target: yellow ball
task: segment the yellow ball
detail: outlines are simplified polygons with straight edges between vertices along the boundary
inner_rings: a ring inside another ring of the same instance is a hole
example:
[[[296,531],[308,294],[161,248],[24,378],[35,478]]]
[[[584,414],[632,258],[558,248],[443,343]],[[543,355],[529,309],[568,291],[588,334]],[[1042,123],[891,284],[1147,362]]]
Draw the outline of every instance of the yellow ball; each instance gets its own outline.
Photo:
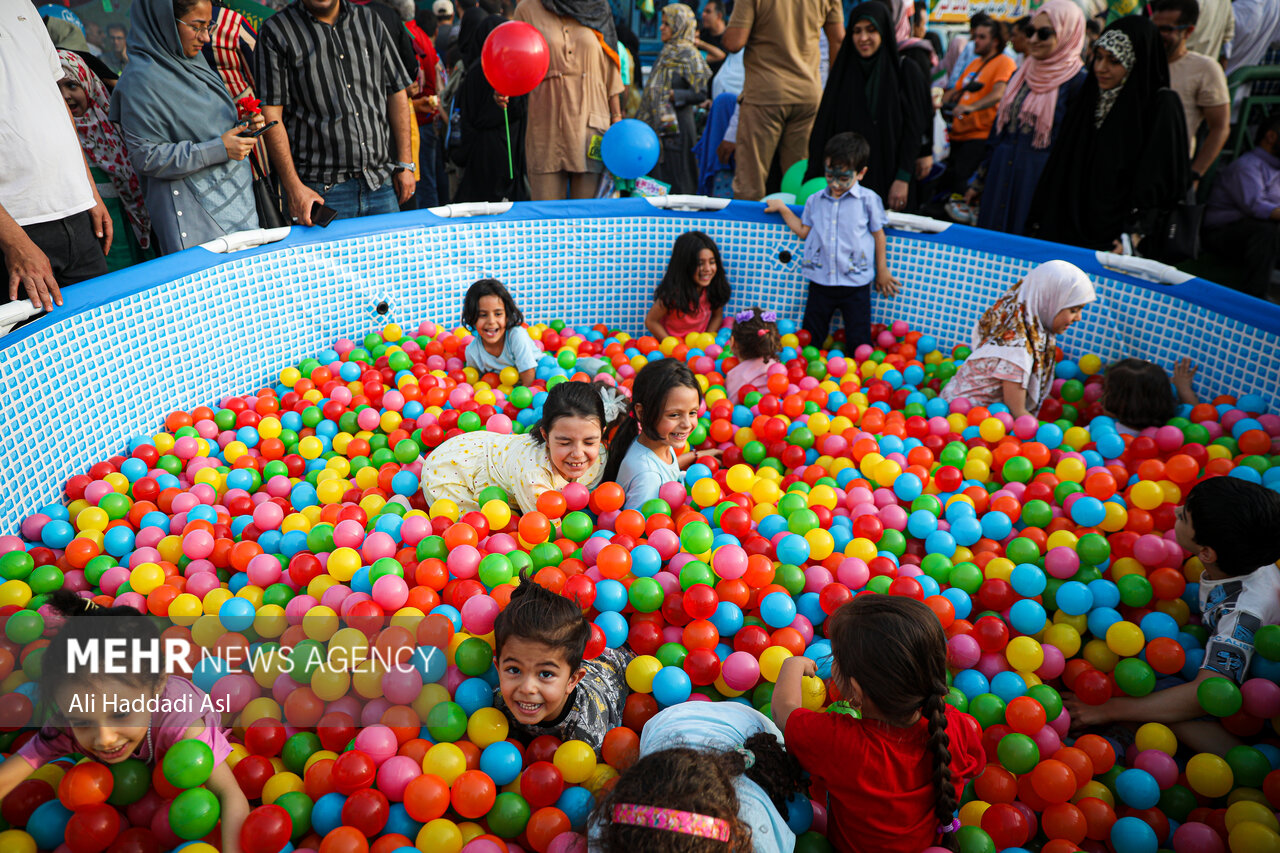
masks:
[[[979,434],[983,440],[992,443],[997,442],[1004,438],[1007,433],[1005,426],[1000,420],[994,417],[987,417],[979,425]]]
[[[327,702],[335,701],[346,695],[350,687],[350,677],[347,672],[331,670],[322,665],[313,672],[310,685],[317,697]]]
[[[1280,853],[1280,836],[1270,827],[1255,821],[1242,821],[1229,831],[1228,845],[1232,853]]]
[[[781,646],[769,646],[760,656],[759,660],[761,673],[764,678],[770,682],[776,682],[783,662],[794,655],[789,650]]]
[[[770,479],[761,477],[750,486],[750,494],[757,505],[772,505],[777,503],[781,496],[781,491],[777,483]]]
[[[1085,645],[1083,653],[1083,658],[1094,667],[1100,671],[1109,673],[1113,671],[1121,657],[1109,648],[1106,642],[1095,638],[1088,641]]]
[[[460,853],[464,842],[462,833],[458,826],[450,820],[440,818],[431,821],[422,827],[414,841],[418,849],[424,853]]]
[[[1096,780],[1093,780],[1080,787],[1076,794],[1072,797],[1071,801],[1075,803],[1083,799],[1092,797],[1103,801],[1114,808],[1115,804],[1114,796],[1109,788],[1104,784]]]
[[[738,464],[731,467],[726,475],[726,482],[731,491],[737,493],[745,492],[751,489],[757,480],[756,475],[752,468],[745,464]]]
[[[296,792],[305,792],[304,781],[297,775],[291,772],[283,772],[274,774],[264,785],[262,793],[262,800],[264,804],[274,803],[279,797],[287,793]]]
[[[1078,360],[1077,365],[1082,373],[1090,376],[1096,374],[1102,367],[1102,360],[1097,354],[1086,354]]]
[[[1168,726],[1158,723],[1145,723],[1137,731],[1135,737],[1135,744],[1139,752],[1152,749],[1161,751],[1171,756],[1176,756],[1178,744],[1176,736]]]
[[[1055,624],[1046,629],[1044,636],[1044,642],[1057,647],[1068,660],[1079,652],[1081,645],[1081,635],[1073,626],[1065,624]]]
[[[168,617],[174,624],[184,627],[191,627],[203,613],[203,606],[199,598],[193,594],[184,592],[180,594],[170,603]]]
[[[429,515],[431,518],[444,517],[456,522],[460,516],[460,510],[456,503],[448,499],[442,498],[433,502],[429,509]]]
[[[709,476],[695,482],[691,491],[694,502],[700,507],[706,508],[715,506],[720,500],[722,496],[722,491],[719,484]]]
[[[1230,791],[1234,784],[1233,772],[1230,766],[1224,759],[1209,753],[1200,753],[1189,759],[1186,768],[1186,775],[1193,790],[1207,797],[1214,798],[1224,796]]]
[[[830,486],[824,485],[817,485],[812,488],[807,498],[809,507],[817,506],[821,506],[831,510],[835,509],[838,499],[834,490]]]
[[[510,505],[505,501],[495,499],[486,502],[481,508],[481,512],[488,522],[491,530],[500,530],[506,527],[510,521],[512,514]]]
[[[298,443],[298,453],[305,459],[317,459],[324,451],[324,444],[316,436],[308,436],[301,439]]]
[[[350,581],[361,567],[362,563],[360,554],[356,550],[346,547],[338,547],[331,552],[327,565],[327,570],[330,575],[344,583]]]
[[[1131,499],[1133,504],[1144,510],[1150,511],[1159,507],[1164,501],[1164,492],[1157,483],[1147,480],[1141,480],[1133,486],[1131,492]]]
[[[810,547],[810,559],[814,561],[824,560],[834,552],[834,540],[832,536],[826,529],[816,528],[807,532],[804,536]]]
[[[279,379],[281,384],[291,388],[301,379],[301,374],[295,367],[287,367],[280,372]]]
[[[310,639],[325,642],[338,630],[340,622],[337,613],[329,607],[324,605],[318,605],[308,610],[303,616],[302,625],[305,635]]]
[[[1113,624],[1108,628],[1106,636],[1106,644],[1111,651],[1123,657],[1129,657],[1137,655],[1143,650],[1145,643],[1144,635],[1139,627],[1133,623],[1122,620]]]
[[[1005,651],[1008,662],[1015,670],[1023,672],[1033,672],[1041,667],[1044,662],[1044,652],[1039,642],[1028,636],[1019,636],[1009,642]]]
[[[959,818],[963,826],[980,826],[982,816],[989,807],[990,809],[990,804],[984,801],[975,799],[967,803],[960,808],[959,814]]]
[[[825,683],[820,677],[806,676],[802,678],[802,707],[816,712],[823,708],[827,700],[827,692]]]
[[[35,841],[32,836],[22,830],[10,829],[0,833],[0,849],[10,853],[36,853],[37,849]]]
[[[501,384],[505,386],[514,387],[520,380],[519,372],[512,366],[502,367],[502,369],[499,373],[499,380]]]
[[[382,333],[383,339],[388,342],[395,342],[400,340],[403,336],[403,332],[402,327],[397,324],[392,323],[385,326]]]
[[[130,572],[130,588],[134,591],[145,596],[163,584],[165,580],[164,570],[154,563],[141,563]]]
[[[878,483],[884,485],[891,484],[902,472],[901,466],[895,461],[888,459],[882,459],[875,467],[873,475],[873,479]]]
[[[1254,801],[1244,800],[1228,806],[1225,816],[1225,824],[1229,832],[1243,822],[1250,821],[1257,823],[1267,828],[1273,833],[1280,832],[1280,824],[1271,810],[1264,805]]]
[[[594,749],[589,744],[580,740],[570,740],[564,742],[557,748],[553,757],[553,763],[561,772],[566,783],[579,784],[589,779],[597,765]]]
[[[506,739],[509,732],[509,724],[504,714],[498,709],[491,707],[479,708],[473,713],[468,721],[467,730],[469,740],[478,747],[482,749],[492,744]]]
[[[466,769],[466,757],[460,748],[451,743],[441,743],[431,747],[423,758],[423,771],[439,776],[442,780],[451,785]]]
[[[633,692],[642,693],[651,693],[654,678],[663,665],[656,657],[649,655],[641,655],[633,659],[627,666],[625,674],[626,680]]]

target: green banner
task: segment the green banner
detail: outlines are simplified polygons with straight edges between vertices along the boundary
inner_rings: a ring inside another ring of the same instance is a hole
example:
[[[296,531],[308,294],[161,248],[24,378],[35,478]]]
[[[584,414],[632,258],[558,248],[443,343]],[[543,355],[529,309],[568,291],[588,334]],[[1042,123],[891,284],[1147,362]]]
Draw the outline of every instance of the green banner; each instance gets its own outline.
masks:
[[[274,14],[275,10],[252,0],[221,0],[222,5],[242,15],[256,31],[260,29],[264,20]]]

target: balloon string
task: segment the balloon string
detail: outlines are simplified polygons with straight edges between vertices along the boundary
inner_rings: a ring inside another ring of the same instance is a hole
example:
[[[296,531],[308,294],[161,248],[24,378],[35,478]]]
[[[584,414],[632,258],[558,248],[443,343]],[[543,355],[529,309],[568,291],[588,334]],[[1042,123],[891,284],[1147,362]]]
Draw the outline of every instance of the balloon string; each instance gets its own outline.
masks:
[[[508,170],[509,180],[514,180],[513,161],[512,148],[510,134],[508,110],[505,104],[502,109],[504,118],[504,126],[506,135],[506,139],[508,159]]]

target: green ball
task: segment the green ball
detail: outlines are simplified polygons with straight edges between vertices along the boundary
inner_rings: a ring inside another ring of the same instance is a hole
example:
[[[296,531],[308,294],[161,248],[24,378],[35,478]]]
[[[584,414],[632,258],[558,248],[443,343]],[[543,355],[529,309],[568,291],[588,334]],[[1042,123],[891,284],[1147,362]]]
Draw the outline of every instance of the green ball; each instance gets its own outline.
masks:
[[[690,560],[680,569],[679,579],[682,590],[686,591],[692,587],[699,584],[714,586],[716,579],[712,570],[705,562],[698,560]]]
[[[574,542],[580,543],[586,541],[591,535],[594,530],[594,524],[591,518],[587,513],[580,511],[574,511],[566,515],[561,522],[561,528],[564,536]]]
[[[1006,461],[1002,469],[1002,477],[1005,482],[1017,482],[1024,483],[1029,482],[1034,474],[1032,463],[1026,458],[1019,456],[1015,456]]]
[[[949,580],[951,585],[971,595],[975,594],[984,582],[985,578],[980,568],[971,562],[962,562],[951,569]]]
[[[802,536],[811,531],[821,527],[820,518],[810,509],[805,508],[792,513],[787,519],[787,528],[789,532]]]
[[[701,554],[711,550],[714,536],[709,526],[705,522],[695,521],[687,524],[680,533],[680,541],[685,551],[692,554]]]
[[[670,642],[661,645],[654,655],[665,666],[669,666],[682,667],[689,653],[687,649],[680,643]]]
[[[1104,536],[1094,533],[1090,533],[1081,537],[1076,545],[1076,552],[1082,564],[1093,566],[1100,565],[1110,558],[1111,552],[1109,543]]]
[[[1006,703],[998,696],[991,693],[983,693],[972,698],[969,702],[969,713],[977,720],[984,730],[994,725],[1005,723]]]
[[[162,763],[162,771],[165,778],[174,787],[188,789],[203,785],[212,774],[215,764],[212,750],[205,742],[192,738],[177,741],[166,753]]]
[[[632,607],[637,611],[643,613],[652,613],[661,609],[665,595],[663,589],[659,583],[651,577],[642,577],[634,580],[628,592],[628,599]]]
[[[1026,563],[1036,563],[1041,557],[1039,546],[1032,540],[1024,537],[1018,537],[1010,541],[1006,549],[1006,558],[1015,564]]]
[[[312,828],[311,817],[314,804],[308,795],[300,791],[290,791],[281,795],[276,799],[274,804],[279,806],[287,812],[292,822],[292,831],[291,838],[296,841],[310,832]]]
[[[478,578],[487,589],[491,590],[510,581],[514,575],[514,569],[509,558],[502,554],[494,553],[486,556],[482,559],[478,568]]]
[[[670,505],[664,500],[660,498],[653,498],[644,502],[640,507],[640,511],[646,519],[655,515],[663,515],[670,516],[672,511]]]
[[[1197,697],[1201,706],[1207,713],[1220,717],[1226,717],[1236,713],[1242,708],[1243,698],[1239,688],[1230,680],[1220,677],[1210,677],[1201,683],[1197,689]]]
[[[24,609],[16,612],[10,616],[5,624],[5,635],[11,641],[21,646],[31,643],[40,638],[46,628],[44,619],[37,611]]]
[[[124,518],[128,513],[132,504],[131,500],[125,495],[117,492],[110,492],[102,497],[98,506],[105,511],[111,520],[118,520]]]
[[[430,559],[446,560],[448,555],[448,549],[442,537],[433,535],[423,538],[416,547],[416,556],[419,561]]]
[[[287,739],[282,750],[281,756],[287,769],[301,777],[304,773],[306,761],[313,754],[322,749],[321,741],[315,733],[309,732],[300,732]]]
[[[796,838],[795,853],[831,853],[834,848],[824,835],[812,830],[803,833]]]
[[[213,830],[220,817],[220,808],[217,798],[207,789],[200,786],[184,791],[171,802],[169,810],[169,820],[172,831],[179,837],[185,840],[195,840],[203,837]]]
[[[557,566],[564,558],[563,553],[558,546],[551,542],[545,542],[535,545],[530,554],[532,565],[535,571],[551,566]]]
[[[491,809],[485,816],[485,820],[490,830],[500,838],[514,839],[523,833],[531,813],[529,805],[519,794],[512,792],[503,792],[498,794]]]
[[[1175,784],[1164,790],[1161,795],[1158,806],[1169,818],[1185,823],[1192,810],[1196,809],[1199,805],[1196,795],[1183,785]]]
[[[1121,577],[1117,583],[1122,603],[1130,607],[1139,608],[1145,606],[1152,600],[1153,592],[1150,582],[1144,577],[1138,574],[1130,574]]]
[[[810,196],[820,192],[826,187],[825,177],[817,177],[804,182],[796,194],[796,205],[803,205]]]
[[[813,447],[815,440],[813,433],[807,427],[799,427],[791,431],[787,438],[788,444],[806,449]]]
[[[5,580],[21,580],[26,578],[34,568],[34,561],[30,554],[24,551],[10,551],[0,556],[0,576]]]
[[[468,676],[477,677],[484,675],[492,665],[493,655],[493,650],[486,641],[478,637],[470,637],[459,644],[455,652],[455,662],[460,672]]]
[[[525,409],[531,406],[533,397],[532,391],[526,387],[521,385],[513,388],[507,399],[513,407],[519,410]]]
[[[1265,625],[1258,630],[1254,638],[1255,650],[1265,659],[1271,661],[1280,661],[1280,625]]]
[[[309,684],[315,672],[326,659],[326,646],[318,641],[306,639],[297,642],[288,659],[291,666],[290,676],[301,684]]]
[[[142,761],[135,758],[129,758],[119,763],[108,765],[113,778],[112,792],[107,801],[110,805],[123,806],[131,804],[141,799],[149,790],[151,782],[151,769]]]
[[[795,512],[808,509],[808,503],[803,494],[797,491],[788,490],[779,500],[777,504],[778,514],[782,515],[784,519],[789,519],[790,515]]]
[[[1083,399],[1084,391],[1084,385],[1078,380],[1072,379],[1064,382],[1061,388],[1061,395],[1062,399],[1068,402],[1078,402]]]
[[[307,544],[308,550],[314,553],[325,552],[330,552],[334,549],[333,534],[333,526],[326,523],[315,525],[307,534]]]
[[[878,594],[886,594],[889,588],[892,583],[892,579],[886,575],[878,575],[871,578],[866,588]]]
[[[1063,700],[1057,690],[1047,684],[1037,684],[1027,690],[1027,695],[1039,702],[1046,711],[1046,719],[1053,720],[1060,716],[1063,706]]]
[[[468,717],[466,712],[461,706],[454,702],[439,702],[428,713],[426,721],[427,728],[432,737],[438,742],[454,742],[460,739],[466,732]]]
[[[775,571],[773,583],[783,586],[792,596],[798,595],[803,591],[806,581],[804,571],[797,566],[790,564],[780,564]]]
[[[767,450],[764,444],[758,441],[753,440],[744,445],[742,449],[743,460],[749,465],[756,467],[767,457]]]
[[[966,714],[969,710],[969,701],[966,695],[955,686],[950,687],[945,701],[961,712]]]
[[[804,178],[808,165],[808,160],[804,159],[795,163],[786,170],[781,180],[780,191],[797,197],[804,183]]]
[[[696,447],[702,444],[707,440],[708,434],[708,428],[703,424],[699,423],[692,430],[688,439],[688,444],[692,447]]]
[[[886,528],[883,532],[881,538],[878,543],[878,549],[888,551],[900,557],[905,553],[907,545],[906,539],[902,532],[891,528]]]
[[[1120,661],[1116,666],[1114,672],[1114,678],[1117,686],[1129,696],[1139,697],[1148,695],[1154,690],[1156,682],[1156,675],[1153,669],[1145,662],[1137,658],[1127,658]]]
[[[978,826],[962,826],[956,833],[956,841],[959,853],[996,853],[996,847],[990,836]]]
[[[393,450],[393,453],[397,461],[402,464],[407,464],[415,462],[421,453],[421,449],[416,441],[410,438],[406,438],[398,441]],[[472,412],[468,412],[469,415],[476,415]],[[476,417],[478,421],[478,415]]]
[[[1256,748],[1244,745],[1231,748],[1226,754],[1225,759],[1232,770],[1236,787],[1241,787],[1261,789],[1265,778],[1271,771],[1270,763],[1264,754]]]
[[[495,486],[489,486],[481,490],[477,498],[478,505],[482,507],[490,501],[497,500],[508,503],[509,497],[505,491],[501,487]]]
[[[1031,772],[1039,762],[1040,758],[1039,749],[1035,741],[1029,736],[1014,732],[1004,736],[1000,741],[997,747],[997,757],[1002,766],[1011,772],[1018,775]]]
[[[751,698],[752,705],[757,708],[771,705],[772,697],[775,687],[774,683],[764,681],[755,688],[752,693]]]
[[[1047,502],[1040,500],[1030,500],[1024,505],[1021,515],[1021,520],[1025,526],[1044,529],[1053,520],[1052,509]]]

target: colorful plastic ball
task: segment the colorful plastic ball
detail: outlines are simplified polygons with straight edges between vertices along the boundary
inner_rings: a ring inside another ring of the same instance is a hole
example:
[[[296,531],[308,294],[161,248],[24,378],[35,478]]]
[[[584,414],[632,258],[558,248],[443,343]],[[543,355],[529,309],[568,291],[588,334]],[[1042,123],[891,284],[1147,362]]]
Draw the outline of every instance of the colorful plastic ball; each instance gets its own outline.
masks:
[[[189,789],[204,784],[210,777],[215,767],[214,755],[211,748],[205,742],[192,738],[177,741],[166,753],[162,763],[163,774],[166,780],[176,788]]]
[[[1156,853],[1159,845],[1155,831],[1144,821],[1136,817],[1121,817],[1112,825],[1109,835],[1110,842],[1116,853]]]
[[[1188,760],[1185,771],[1190,786],[1196,792],[1210,798],[1225,796],[1234,787],[1234,776],[1230,766],[1224,758],[1208,753],[1198,753]]]
[[[1206,712],[1219,717],[1228,717],[1238,712],[1243,706],[1243,697],[1239,688],[1230,680],[1220,677],[1210,677],[1201,682],[1197,688],[1197,698],[1201,706]]]
[[[564,780],[570,784],[581,784],[591,777],[597,765],[595,753],[590,745],[580,740],[570,740],[564,742],[556,749],[553,759],[553,764],[560,770]]]
[[[220,807],[217,799],[211,791],[201,787],[196,787],[184,791],[173,800],[169,807],[169,826],[178,837],[189,840],[199,839],[208,834],[217,823],[220,815]]]
[[[673,666],[664,666],[654,677],[652,685],[652,692],[655,699],[663,706],[671,706],[688,700],[692,690],[692,684],[688,675],[683,669]]]
[[[95,763],[84,763],[73,767],[65,773],[59,782],[57,792],[59,800],[68,808],[75,810],[107,802],[113,791],[114,777],[106,765]]]

